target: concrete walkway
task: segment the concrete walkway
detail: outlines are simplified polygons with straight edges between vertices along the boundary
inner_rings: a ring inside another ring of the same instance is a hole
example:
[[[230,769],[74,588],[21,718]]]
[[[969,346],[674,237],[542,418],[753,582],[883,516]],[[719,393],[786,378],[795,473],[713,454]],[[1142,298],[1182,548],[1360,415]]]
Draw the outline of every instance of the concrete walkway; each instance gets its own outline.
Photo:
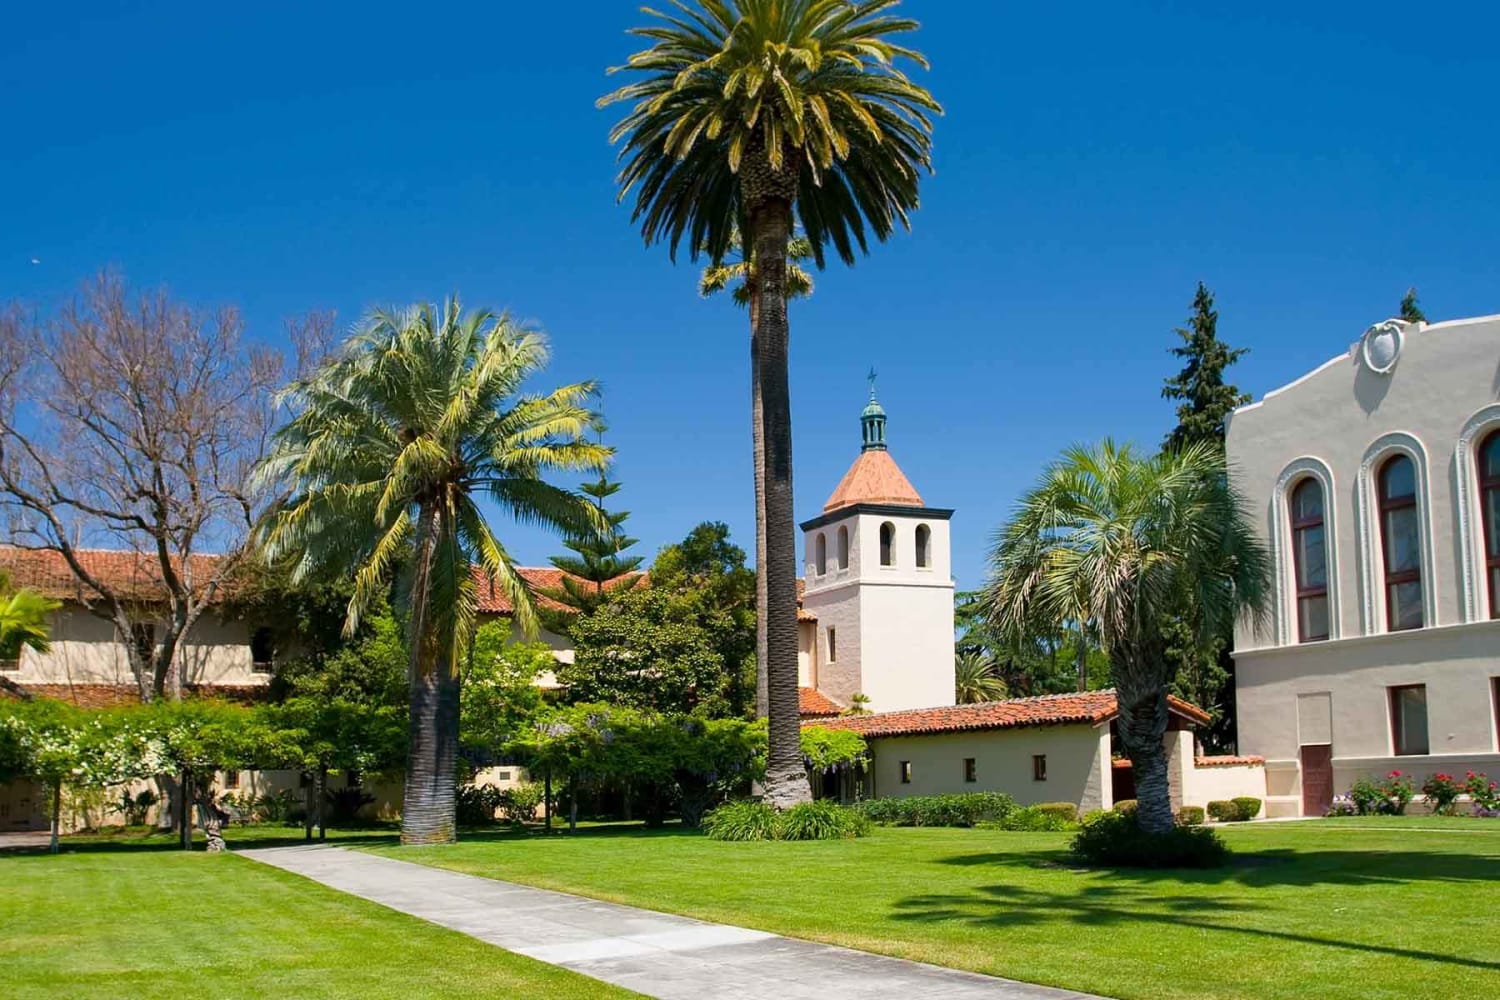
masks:
[[[717,998],[773,998],[777,1000],[830,1000],[844,997],[877,1000],[1079,1000],[1084,995],[782,937],[769,933],[686,918],[473,876],[331,846],[241,850],[240,854],[515,952],[651,996],[671,1000],[713,1000]]]

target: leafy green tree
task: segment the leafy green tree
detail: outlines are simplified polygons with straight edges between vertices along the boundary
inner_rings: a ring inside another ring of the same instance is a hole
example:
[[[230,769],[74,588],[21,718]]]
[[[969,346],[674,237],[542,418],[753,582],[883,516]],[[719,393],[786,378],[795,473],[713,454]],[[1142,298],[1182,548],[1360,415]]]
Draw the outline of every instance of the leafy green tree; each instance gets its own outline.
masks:
[[[623,525],[630,515],[628,511],[609,512],[604,502],[621,488],[621,483],[610,481],[602,472],[597,480],[580,487],[580,492],[592,499],[597,511],[599,525],[597,529],[565,536],[563,544],[572,554],[551,557],[550,563],[565,574],[558,588],[539,588],[539,594],[556,602],[566,610],[539,609],[544,624],[556,634],[567,635],[572,622],[577,616],[591,614],[618,594],[639,585],[643,577],[632,575],[642,561],[642,557],[623,554],[638,542],[624,533]]]
[[[557,670],[558,665],[552,649],[544,643],[513,642],[509,625],[506,621],[492,621],[481,626],[475,634],[471,656],[464,672],[461,699],[461,743],[480,760],[494,754],[539,716],[545,706],[542,690],[537,686],[538,678],[545,672]]]
[[[1164,449],[1178,450],[1192,443],[1211,442],[1223,449],[1227,416],[1237,407],[1250,401],[1252,397],[1224,380],[1225,370],[1249,350],[1230,347],[1217,337],[1217,316],[1213,293],[1199,281],[1187,327],[1174,330],[1183,342],[1171,351],[1185,362],[1177,375],[1165,380],[1161,397],[1181,401],[1176,411],[1178,424],[1164,441]]]
[[[599,102],[631,105],[612,133],[623,163],[618,179],[622,198],[635,191],[634,215],[648,244],[666,242],[674,256],[685,237],[695,257],[701,246],[715,264],[732,251],[737,224],[754,265],[756,306],[751,344],[752,406],[760,405],[753,450],[763,489],[757,508],[758,533],[765,539],[766,599],[764,603],[769,732],[766,797],[780,808],[811,797],[798,745],[796,554],[788,376],[787,265],[794,218],[799,221],[820,267],[829,243],[848,264],[867,247],[867,233],[884,241],[917,205],[919,172],[930,167],[931,115],[941,112],[936,100],[895,66],[899,58],[926,66],[920,54],[891,40],[916,28],[916,22],[887,15],[892,2],[855,3],[843,0],[685,0],[633,33],[651,42],[622,68],[641,75]]]
[[[0,660],[17,660],[25,647],[45,654],[50,648],[50,628],[52,615],[62,604],[28,588],[13,588],[8,576],[0,571]]]
[[[699,294],[706,298],[732,287],[731,298],[737,305],[748,308],[752,340],[757,327],[759,299],[751,255],[746,253],[743,235],[736,225],[731,233],[730,256],[709,263],[700,274]],[[786,274],[786,296],[788,301],[813,294],[814,280],[803,264],[814,255],[812,244],[794,227],[788,245],[788,260]],[[765,619],[762,615],[757,618],[756,647],[756,713],[763,718],[768,711]],[[764,518],[757,516],[755,548],[756,585],[755,606],[760,609],[768,606],[765,571],[766,559]],[[751,382],[752,398],[752,436],[758,443],[762,418],[759,376],[753,373]],[[754,496],[758,515],[764,508],[764,467],[757,461],[754,472]],[[756,360],[752,351],[752,366]]]
[[[598,525],[588,499],[544,480],[545,473],[598,470],[611,452],[586,437],[597,416],[587,405],[596,388],[588,382],[563,386],[541,396],[522,393],[522,384],[544,367],[549,354],[542,334],[486,310],[463,312],[455,298],[439,308],[429,304],[370,315],[338,357],[284,393],[294,410],[259,473],[288,496],[262,525],[259,536],[270,562],[289,561],[293,584],[323,574],[355,578],[345,629],[352,633],[395,576],[409,654],[409,744],[403,805],[402,842],[435,843],[454,841],[460,667],[477,619],[473,567],[481,569],[513,606],[515,622],[524,633],[536,633],[534,597],[477,505],[482,495],[515,519],[577,535]]]
[[[994,662],[986,658],[980,653],[971,651],[957,655],[955,662],[955,700],[957,704],[969,704],[999,700],[1007,697],[1007,686],[996,670]]]
[[[1412,287],[1407,290],[1400,303],[1399,312],[1399,318],[1409,323],[1427,322],[1427,317],[1419,304],[1416,287]]]
[[[1229,484],[1222,453],[1208,442],[1145,459],[1107,440],[1096,448],[1070,448],[1023,498],[1016,516],[1003,528],[991,556],[990,607],[1001,627],[1024,633],[1048,622],[1057,627],[1078,619],[1079,606],[1088,606],[1109,664],[1119,703],[1118,734],[1135,771],[1140,825],[1149,833],[1163,833],[1173,826],[1163,739],[1168,719],[1166,697],[1173,677],[1163,625],[1175,609],[1191,605],[1198,612],[1192,620],[1201,643],[1242,612],[1263,613],[1269,588],[1270,560],[1253,530],[1243,500]]]

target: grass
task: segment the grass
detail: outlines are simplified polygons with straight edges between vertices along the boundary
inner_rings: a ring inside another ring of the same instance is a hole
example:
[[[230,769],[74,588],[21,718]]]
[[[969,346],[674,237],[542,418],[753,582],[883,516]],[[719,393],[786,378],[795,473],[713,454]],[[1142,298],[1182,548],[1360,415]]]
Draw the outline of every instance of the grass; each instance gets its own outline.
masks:
[[[1068,835],[975,830],[882,828],[863,840],[804,843],[723,843],[680,831],[597,830],[575,836],[476,835],[453,847],[411,848],[365,844],[366,849],[436,866],[1002,976],[1124,998],[1376,998],[1494,995],[1500,987],[1500,822],[1416,817],[1229,825],[1222,833],[1237,853],[1234,865],[1218,871],[1115,872],[1074,869],[1063,854]]]
[[[629,997],[635,994],[532,960],[242,858],[172,850],[170,838],[138,835],[68,838],[63,855],[0,855],[0,964],[6,1000],[73,997],[181,1000],[189,996],[288,997],[300,1000],[547,997],[570,998]],[[265,843],[298,832],[274,827],[230,833]]]

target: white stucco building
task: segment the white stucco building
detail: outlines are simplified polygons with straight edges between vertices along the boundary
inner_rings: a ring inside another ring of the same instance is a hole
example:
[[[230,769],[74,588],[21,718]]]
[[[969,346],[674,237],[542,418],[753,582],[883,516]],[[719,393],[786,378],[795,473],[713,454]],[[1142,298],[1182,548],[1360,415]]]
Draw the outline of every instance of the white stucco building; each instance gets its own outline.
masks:
[[[1248,499],[1275,560],[1274,612],[1264,625],[1241,624],[1235,643],[1238,731],[1241,751],[1266,757],[1267,804],[1270,815],[1319,814],[1358,778],[1403,770],[1420,782],[1432,772],[1500,771],[1500,315],[1432,324],[1389,321],[1374,326],[1346,351],[1296,381],[1233,413],[1226,442],[1235,483]]]

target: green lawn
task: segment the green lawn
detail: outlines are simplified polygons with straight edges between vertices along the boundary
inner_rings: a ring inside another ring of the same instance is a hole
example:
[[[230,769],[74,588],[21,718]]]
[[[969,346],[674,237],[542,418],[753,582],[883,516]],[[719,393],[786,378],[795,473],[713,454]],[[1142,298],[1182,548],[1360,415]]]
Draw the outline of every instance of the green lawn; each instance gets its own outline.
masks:
[[[70,838],[64,855],[0,855],[0,994],[9,1000],[73,997],[182,1000],[188,997],[358,998],[362,1000],[425,998],[626,997],[634,994],[508,952],[245,859],[163,849],[165,838],[132,836],[106,839]]]
[[[1034,982],[1127,998],[1370,998],[1500,996],[1500,823],[1459,819],[1393,818],[1236,825],[1224,832],[1237,854],[1234,866],[1217,872],[1117,873],[1072,869],[1062,853],[1067,835],[936,829],[881,829],[868,839],[841,842],[724,844],[678,832],[599,831],[573,836],[478,835],[452,847],[422,848],[364,845],[367,849],[448,868]]]

